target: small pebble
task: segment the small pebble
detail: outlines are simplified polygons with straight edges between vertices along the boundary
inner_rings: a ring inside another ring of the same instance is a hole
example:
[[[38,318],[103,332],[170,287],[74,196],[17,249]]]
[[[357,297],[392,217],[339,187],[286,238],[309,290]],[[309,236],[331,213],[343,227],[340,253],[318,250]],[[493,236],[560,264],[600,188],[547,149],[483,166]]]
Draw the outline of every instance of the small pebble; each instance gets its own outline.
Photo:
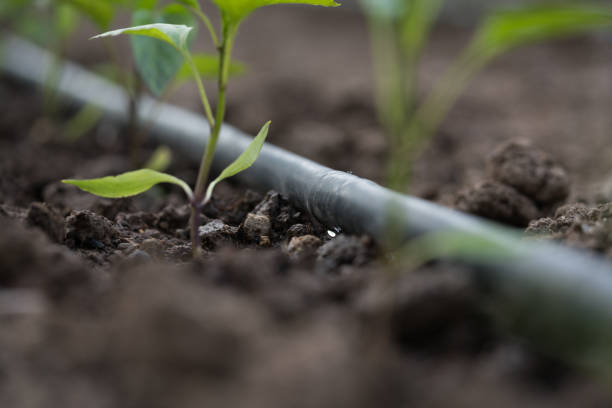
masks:
[[[259,240],[259,241],[258,245],[262,247],[268,247],[271,245],[271,241],[269,237],[267,236],[261,236]]]
[[[222,220],[215,219],[200,227],[199,230],[200,238],[204,248],[211,250],[216,248],[218,244],[229,241],[237,233],[238,229],[237,227],[233,227],[226,224]]]
[[[315,236],[311,235],[302,235],[304,236],[294,237],[290,240],[286,250],[290,258],[295,261],[299,261],[304,260],[309,257],[315,255],[317,249],[321,246],[322,242],[320,239]]]
[[[145,252],[154,257],[161,257],[163,254],[163,244],[158,239],[150,238],[143,241],[140,245],[140,249]]]
[[[269,236],[271,229],[271,222],[269,217],[265,215],[261,215],[257,214],[249,213],[240,228],[247,238],[252,241],[258,241],[260,237],[265,236]]]
[[[128,242],[124,242],[119,244],[118,244],[117,248],[122,251],[124,251],[128,252],[136,247],[134,244]]]
[[[152,258],[147,252],[138,249],[133,252],[129,255],[128,255],[126,259],[130,261],[142,262],[146,262],[152,260]]]

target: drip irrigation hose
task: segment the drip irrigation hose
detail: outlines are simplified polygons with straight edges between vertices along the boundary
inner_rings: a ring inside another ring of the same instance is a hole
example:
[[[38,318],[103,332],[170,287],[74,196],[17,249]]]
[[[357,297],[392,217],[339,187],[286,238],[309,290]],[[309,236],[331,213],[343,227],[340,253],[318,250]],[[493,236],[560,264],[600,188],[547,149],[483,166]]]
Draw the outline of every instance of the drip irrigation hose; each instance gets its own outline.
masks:
[[[492,309],[500,313],[510,328],[517,330],[536,343],[543,341],[547,352],[566,354],[579,362],[612,374],[612,264],[597,255],[550,243],[521,240],[515,232],[490,222],[413,197],[395,193],[367,180],[339,171],[335,171],[266,143],[255,165],[235,177],[251,188],[263,191],[273,189],[285,195],[298,206],[308,211],[321,223],[353,233],[368,234],[380,242],[387,238],[389,208],[406,216],[395,219],[395,229],[403,240],[429,233],[444,231],[456,231],[468,234],[502,250],[505,256],[489,257],[474,256],[467,260],[478,269],[477,278],[487,289]],[[139,114],[142,121],[152,123],[151,137],[156,141],[173,147],[198,163],[206,142],[209,126],[202,116],[168,104],[155,107],[155,100],[143,96]],[[120,122],[127,121],[128,97],[119,87],[67,61],[63,65],[57,91],[67,100],[77,104],[89,104],[102,109],[107,117]],[[1,45],[0,67],[7,75],[42,86],[53,60],[48,52],[18,37],[6,36]],[[218,171],[235,159],[253,139],[231,126],[223,125],[213,167]]]

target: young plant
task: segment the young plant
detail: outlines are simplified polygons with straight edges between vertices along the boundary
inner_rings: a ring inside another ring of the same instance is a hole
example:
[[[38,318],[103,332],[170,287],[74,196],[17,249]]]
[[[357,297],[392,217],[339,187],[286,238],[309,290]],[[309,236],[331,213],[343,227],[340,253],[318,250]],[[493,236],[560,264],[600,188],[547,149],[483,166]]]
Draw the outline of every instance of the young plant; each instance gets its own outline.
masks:
[[[409,184],[414,161],[438,128],[471,79],[496,58],[519,47],[549,40],[581,34],[612,27],[612,7],[597,3],[571,2],[520,7],[515,9],[495,12],[487,16],[477,29],[471,41],[419,105],[417,101],[418,70],[420,55],[444,0],[360,0],[370,21],[377,74],[378,106],[380,120],[390,138],[390,153],[388,165],[387,184],[395,190],[405,190]]]
[[[183,181],[173,176],[148,169],[144,169],[126,173],[116,176],[85,180],[64,180],[65,183],[72,184],[86,191],[102,197],[115,198],[137,195],[160,183],[171,183],[180,186],[188,197],[191,208],[190,230],[193,254],[197,256],[202,249],[198,232],[202,208],[211,197],[214,188],[219,182],[240,172],[251,166],[257,158],[268,133],[270,122],[266,123],[247,149],[213,181],[207,185],[215,150],[225,116],[227,86],[231,68],[231,54],[240,24],[256,9],[268,5],[287,3],[294,3],[323,6],[340,6],[333,0],[212,0],[221,13],[221,29],[219,35],[207,15],[203,12],[197,0],[180,0],[179,2],[188,7],[204,23],[210,34],[214,45],[218,52],[218,74],[217,78],[218,90],[216,109],[214,113],[209,100],[202,79],[189,48],[189,37],[192,27],[177,24],[157,23],[126,28],[104,33],[93,38],[113,37],[119,35],[128,35],[154,38],[171,46],[187,62],[197,86],[204,111],[209,124],[209,134],[206,147],[203,154],[195,186],[193,190]],[[151,64],[165,64],[160,60],[149,60]]]

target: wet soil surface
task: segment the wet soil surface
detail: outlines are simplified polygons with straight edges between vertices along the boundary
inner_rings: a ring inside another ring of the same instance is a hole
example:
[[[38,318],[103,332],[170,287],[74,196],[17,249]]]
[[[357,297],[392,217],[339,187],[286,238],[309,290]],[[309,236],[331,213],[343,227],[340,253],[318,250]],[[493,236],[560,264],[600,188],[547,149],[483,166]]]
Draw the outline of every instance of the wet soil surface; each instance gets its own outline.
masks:
[[[543,355],[500,330],[482,305],[482,294],[469,268],[439,261],[417,269],[388,266],[385,255],[370,238],[333,232],[275,192],[255,192],[227,183],[220,185],[211,203],[204,209],[200,232],[204,257],[192,262],[187,227],[189,212],[179,191],[166,185],[133,199],[102,200],[57,182],[65,177],[91,177],[118,173],[131,168],[124,130],[107,121],[75,143],[62,140],[65,112],[49,120],[40,111],[40,95],[6,80],[0,81],[0,375],[0,407],[265,407],[390,406],[467,407],[482,406],[595,407],[612,405],[612,395],[598,379],[549,356]],[[559,145],[552,148],[537,137],[517,138],[502,133],[470,153],[458,141],[465,135],[442,132],[425,156],[441,164],[417,181],[416,192],[452,207],[524,229],[538,239],[551,239],[612,255],[608,204],[596,205],[593,193],[579,205],[566,204],[576,198],[576,178],[586,181],[590,171],[575,171],[579,167]],[[263,81],[256,104],[244,96],[253,90],[248,81],[234,94],[229,119],[246,130],[254,130],[262,117],[276,119],[275,126],[288,138],[275,141],[297,152],[339,168],[380,180],[386,146],[366,90],[352,74],[328,89],[312,78],[274,77],[278,59],[252,81]],[[471,134],[466,110],[477,116],[487,95],[471,92],[471,105],[456,114],[457,131]],[[282,30],[307,31],[313,15],[289,21],[271,12]],[[196,171],[177,156],[169,171],[192,183]],[[363,27],[356,17],[347,14],[337,22],[347,32],[363,37]],[[323,21],[313,37],[341,43]],[[261,25],[244,28],[261,40],[267,19]],[[319,63],[310,61],[298,72],[316,70]],[[513,124],[513,114],[494,114]],[[304,34],[292,38],[301,50]],[[358,91],[348,91],[352,79]],[[476,133],[486,133],[486,122]],[[500,70],[489,74],[499,79]]]

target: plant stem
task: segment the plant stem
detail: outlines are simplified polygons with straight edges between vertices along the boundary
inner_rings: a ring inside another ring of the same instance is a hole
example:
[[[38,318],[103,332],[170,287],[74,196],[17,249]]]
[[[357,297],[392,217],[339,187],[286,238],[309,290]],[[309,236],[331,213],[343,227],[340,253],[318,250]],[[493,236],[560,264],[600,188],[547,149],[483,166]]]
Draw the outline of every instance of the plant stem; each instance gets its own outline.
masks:
[[[200,166],[196,183],[194,196],[191,205],[192,210],[191,223],[191,232],[192,250],[195,258],[201,253],[199,235],[200,213],[202,208],[205,189],[222,124],[225,118],[226,102],[226,91],[229,74],[229,69],[234,39],[237,31],[237,26],[224,23],[222,44],[218,47],[219,53],[219,68],[218,91],[216,117],[213,118],[210,109],[200,77],[190,56],[187,52],[187,58],[194,74],[207,115],[210,127],[210,134]]]
[[[190,235],[192,247],[192,254],[194,259],[198,258],[202,253],[199,232],[199,228],[201,221],[201,213],[202,207],[193,197],[190,203],[191,208],[190,227]]]
[[[198,4],[198,7],[191,7],[192,12],[196,14],[202,21],[207,28],[211,36],[214,45],[218,50],[219,46],[219,43],[217,35],[212,23],[207,15],[200,9]]]
[[[224,25],[222,45],[219,48],[219,57],[220,61],[218,87],[218,93],[216,117],[211,124],[211,130],[205,152],[203,156],[195,189],[195,199],[199,202],[203,199],[206,185],[222,124],[225,117],[226,103],[226,91],[229,74],[229,68],[231,55],[236,28],[231,25]]]
[[[426,144],[438,129],[474,75],[491,60],[491,56],[480,49],[476,44],[467,48],[458,60],[454,62],[427,97],[406,127],[399,146],[394,149],[388,172],[388,184],[390,188],[399,191],[405,191],[410,182],[414,161],[421,152]]]
[[[188,63],[192,72],[194,78],[196,82],[206,117],[211,127],[214,125],[214,117],[212,111],[205,89],[198,71],[189,52],[185,51],[179,49]]]

